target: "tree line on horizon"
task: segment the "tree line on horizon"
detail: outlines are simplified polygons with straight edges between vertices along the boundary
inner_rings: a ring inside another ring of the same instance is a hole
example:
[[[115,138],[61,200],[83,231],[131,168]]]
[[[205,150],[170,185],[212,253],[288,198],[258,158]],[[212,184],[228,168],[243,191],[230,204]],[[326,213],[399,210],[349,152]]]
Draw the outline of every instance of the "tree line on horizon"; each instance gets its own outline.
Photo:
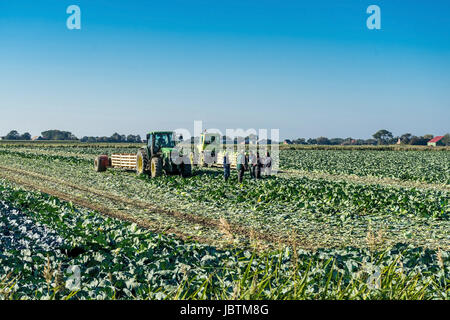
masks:
[[[394,136],[389,130],[382,129],[373,134],[371,139],[355,139],[350,137],[345,139],[341,138],[331,138],[323,137],[304,139],[306,138],[299,138],[292,140],[286,139],[284,143],[291,144],[316,145],[387,145],[398,144],[398,143],[406,145],[427,145],[428,141],[434,138],[433,134],[428,134],[421,136],[415,136],[410,133],[406,133],[399,136]],[[444,145],[449,146],[450,144],[450,134],[446,133],[442,141]]]
[[[139,135],[122,135],[115,133],[109,137],[104,136],[102,137],[85,136],[80,139],[78,139],[75,135],[68,131],[54,130],[46,130],[48,131],[43,131],[39,137],[36,137],[36,140],[46,140],[69,141],[75,141],[95,143],[96,142],[111,142],[118,143],[122,142],[135,143],[140,143],[143,141]],[[21,135],[17,130],[11,130],[6,136],[2,137],[4,141],[5,140],[22,140],[27,141],[32,140],[31,134],[27,132]]]
[[[131,135],[133,134],[125,135],[121,135],[117,133],[114,133],[113,135],[109,137],[103,136],[101,137],[85,136],[80,139],[80,142],[85,142],[90,143],[101,142],[128,143],[142,143],[142,139],[141,139],[140,135]]]
[[[346,138],[331,138],[323,137],[304,139],[306,138],[298,138],[293,140],[287,139],[283,143],[291,144],[314,145],[386,145],[398,143],[406,145],[427,145],[428,141],[435,137],[431,134],[427,134],[422,136],[415,136],[410,133],[406,133],[399,136],[394,136],[389,130],[383,129],[373,134],[371,139],[355,139],[350,137]],[[102,142],[123,143],[142,143],[143,141],[139,135],[123,135],[115,133],[109,137],[104,136],[100,137],[89,136],[85,136],[79,139],[69,131],[53,130],[42,131],[37,140],[59,140],[64,141],[68,140],[92,143]],[[16,130],[12,130],[5,136],[1,138],[4,140],[23,140],[25,141],[32,140],[32,136],[28,132],[21,134]],[[450,134],[447,132],[442,140],[442,144],[450,146]]]

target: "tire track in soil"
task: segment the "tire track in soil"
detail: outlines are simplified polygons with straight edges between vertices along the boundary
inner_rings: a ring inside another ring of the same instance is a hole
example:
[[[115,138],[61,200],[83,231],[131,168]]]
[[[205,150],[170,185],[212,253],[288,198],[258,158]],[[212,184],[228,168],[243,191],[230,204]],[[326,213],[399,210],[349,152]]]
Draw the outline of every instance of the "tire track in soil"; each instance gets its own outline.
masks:
[[[42,186],[38,186],[34,183],[20,178],[15,175],[10,175],[0,171],[0,176],[8,180],[9,181],[29,189],[37,191],[57,197],[58,199],[73,203],[82,207],[96,211],[111,217],[131,222],[136,224],[153,232],[161,232],[161,228],[156,227],[156,225],[147,220],[143,220],[133,216],[125,214],[119,210],[112,209],[105,206],[101,206],[88,201],[81,197],[61,192],[54,189]],[[188,235],[177,230],[164,228],[164,232],[171,233],[184,240],[188,240],[189,239],[201,242],[205,242],[206,238]]]
[[[116,203],[125,204],[134,208],[149,211],[154,213],[167,215],[186,222],[190,224],[194,223],[207,228],[211,228],[221,230],[224,228],[224,222],[217,219],[201,217],[190,213],[164,209],[157,207],[150,203],[145,201],[134,199],[133,200],[95,189],[74,184],[63,180],[33,172],[0,165],[1,170],[0,175],[8,180],[35,190],[55,196],[66,201],[71,201],[83,207],[100,212],[106,215],[136,223],[138,225],[155,232],[160,232],[173,233],[178,237],[185,240],[189,239],[208,244],[217,245],[217,241],[213,242],[207,238],[196,236],[191,236],[172,228],[162,230],[148,221],[145,221],[124,213],[117,210],[94,204],[81,197],[59,191],[48,187],[44,187],[42,182],[47,181],[80,191],[86,195],[94,195],[99,197],[103,197]],[[277,244],[292,245],[294,241],[296,246],[304,248],[315,248],[315,246],[310,244],[306,244],[305,241],[295,241],[277,236],[269,233],[260,233],[232,223],[226,222],[229,233],[243,236],[250,239],[263,241],[266,244],[272,245]],[[39,184],[30,182],[22,177],[26,176],[40,180]]]

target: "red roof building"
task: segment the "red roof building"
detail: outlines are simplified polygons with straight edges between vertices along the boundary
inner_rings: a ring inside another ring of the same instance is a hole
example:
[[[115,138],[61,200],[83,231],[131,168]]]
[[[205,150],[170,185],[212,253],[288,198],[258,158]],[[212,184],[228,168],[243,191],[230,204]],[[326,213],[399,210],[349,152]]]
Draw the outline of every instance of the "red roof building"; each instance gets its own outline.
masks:
[[[441,140],[445,137],[443,136],[437,136],[435,137],[429,141],[428,141],[427,145],[430,146],[436,146],[443,145],[443,144]]]

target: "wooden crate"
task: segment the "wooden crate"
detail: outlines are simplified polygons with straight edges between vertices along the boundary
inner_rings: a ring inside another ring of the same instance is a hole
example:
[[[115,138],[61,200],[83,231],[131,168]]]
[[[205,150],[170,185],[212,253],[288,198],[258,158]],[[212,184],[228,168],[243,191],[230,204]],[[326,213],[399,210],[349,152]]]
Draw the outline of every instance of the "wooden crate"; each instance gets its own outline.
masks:
[[[228,152],[228,155],[230,163],[230,167],[235,168],[236,168],[237,164],[237,159],[238,153],[236,152]],[[223,151],[219,151],[217,155],[217,162],[214,166],[223,167],[223,159],[225,153],[227,153]]]
[[[137,154],[112,154],[111,157],[111,166],[114,167],[128,169],[132,170],[136,170],[137,160]]]

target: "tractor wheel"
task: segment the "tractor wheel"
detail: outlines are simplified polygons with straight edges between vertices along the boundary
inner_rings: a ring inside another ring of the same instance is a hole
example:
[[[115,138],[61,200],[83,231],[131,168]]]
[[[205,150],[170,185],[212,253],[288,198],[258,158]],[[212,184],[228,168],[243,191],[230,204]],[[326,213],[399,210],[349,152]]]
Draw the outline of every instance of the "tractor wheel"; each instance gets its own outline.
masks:
[[[161,158],[157,157],[153,157],[151,161],[151,177],[153,178],[158,177],[162,175],[162,162]]]
[[[182,163],[184,164],[181,165],[181,175],[183,178],[190,177],[192,174],[192,168],[191,164]]]
[[[145,149],[140,149],[137,154],[136,172],[139,176],[140,175],[148,174],[148,157],[147,153]]]
[[[109,160],[108,156],[102,155],[103,156],[98,156],[94,161],[94,168],[96,172],[102,172],[106,171],[106,168],[109,162]]]

